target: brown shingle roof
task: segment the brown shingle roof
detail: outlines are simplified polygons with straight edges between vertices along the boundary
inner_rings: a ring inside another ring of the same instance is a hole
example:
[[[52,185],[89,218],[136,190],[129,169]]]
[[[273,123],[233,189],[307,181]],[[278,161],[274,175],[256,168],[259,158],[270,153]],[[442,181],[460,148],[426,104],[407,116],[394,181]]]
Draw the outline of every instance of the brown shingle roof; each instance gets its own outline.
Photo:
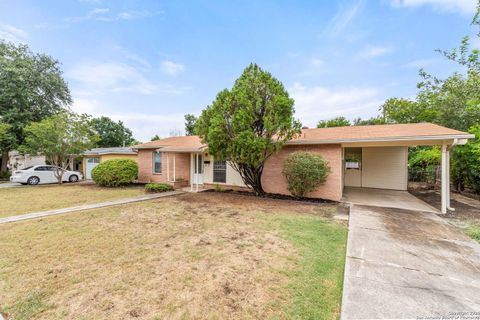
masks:
[[[178,136],[174,137],[170,137],[138,145],[131,147],[134,149],[158,149],[160,148],[164,151],[198,151],[205,147],[206,145],[202,143],[200,138],[197,136]]]
[[[318,141],[318,143],[327,143],[347,141],[368,141],[397,140],[404,140],[408,138],[416,139],[421,138],[449,138],[452,136],[465,136],[467,138],[472,136],[467,133],[430,123],[414,123],[412,124],[390,124],[384,125],[354,126],[310,129],[303,129],[301,136],[291,141],[291,143],[312,141]]]
[[[416,123],[414,124],[391,124],[383,125],[353,126],[326,128],[303,129],[300,136],[290,141],[291,144],[300,143],[307,143],[323,144],[362,141],[384,141],[428,139],[434,140],[443,138],[447,139],[454,138],[472,138],[473,136],[464,132],[429,123]],[[160,149],[164,151],[193,152],[199,151],[207,147],[198,136],[177,136],[149,142],[131,147],[134,149]]]

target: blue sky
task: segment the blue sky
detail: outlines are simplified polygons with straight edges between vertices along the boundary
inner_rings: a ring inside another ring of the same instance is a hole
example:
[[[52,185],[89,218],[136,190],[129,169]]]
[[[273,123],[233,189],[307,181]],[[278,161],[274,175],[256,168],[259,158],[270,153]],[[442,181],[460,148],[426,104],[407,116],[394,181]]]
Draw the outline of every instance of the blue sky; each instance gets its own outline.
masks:
[[[147,141],[154,135],[168,136],[171,130],[183,130],[183,114],[189,113],[199,114],[202,109],[213,101],[218,91],[232,86],[233,82],[250,62],[255,62],[281,80],[296,102],[296,114],[305,126],[314,126],[319,120],[341,115],[351,118],[376,116],[379,105],[388,97],[415,97],[419,67],[439,76],[445,76],[459,68],[435,52],[436,48],[447,49],[457,46],[462,37],[477,32],[469,24],[475,9],[475,0],[426,0],[256,1],[208,1],[72,0],[68,1],[0,0],[0,38],[26,43],[35,51],[47,53],[62,62],[64,73],[75,101],[72,107],[75,111],[107,116],[125,122],[138,140]]]

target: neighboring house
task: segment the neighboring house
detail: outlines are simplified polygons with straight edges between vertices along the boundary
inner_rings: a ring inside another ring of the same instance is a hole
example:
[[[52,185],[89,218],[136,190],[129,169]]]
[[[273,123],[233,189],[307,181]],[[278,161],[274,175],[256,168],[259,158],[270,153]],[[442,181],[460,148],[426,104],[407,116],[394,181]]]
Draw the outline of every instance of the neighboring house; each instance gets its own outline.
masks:
[[[128,147],[113,147],[109,148],[95,148],[84,152],[83,155],[82,168],[82,172],[86,180],[92,180],[91,173],[92,169],[102,162],[107,160],[114,159],[131,159],[137,162],[137,152]]]
[[[45,156],[33,156],[26,154],[22,154],[17,151],[13,150],[15,151],[10,151],[9,154],[8,167],[10,171],[19,170],[20,170],[27,167],[37,165],[42,165],[46,164],[46,160]]]
[[[289,194],[286,181],[282,173],[284,159],[289,153],[300,150],[318,153],[328,161],[331,171],[325,184],[307,196],[340,201],[345,187],[376,188],[398,190],[407,190],[408,174],[408,146],[437,145],[442,146],[442,213],[449,207],[449,151],[454,145],[466,143],[467,139],[474,137],[470,134],[428,123],[417,124],[402,124],[340,127],[313,129],[304,129],[298,137],[288,142],[284,148],[266,161],[262,179],[263,188],[267,193]],[[194,188],[213,185],[245,187],[239,174],[226,162],[209,156],[207,146],[196,136],[186,136],[182,137],[172,137],[134,146],[134,150],[138,150],[139,182],[166,182],[178,187],[186,184]]]

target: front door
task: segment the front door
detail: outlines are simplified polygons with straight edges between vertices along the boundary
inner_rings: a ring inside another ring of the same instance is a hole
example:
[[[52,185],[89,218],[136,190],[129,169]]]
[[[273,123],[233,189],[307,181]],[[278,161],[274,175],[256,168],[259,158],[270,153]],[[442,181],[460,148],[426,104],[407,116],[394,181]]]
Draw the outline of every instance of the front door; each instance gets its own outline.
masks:
[[[194,173],[193,178],[193,184],[203,184],[203,158],[201,154],[193,154]]]
[[[86,170],[85,175],[87,180],[92,180],[91,172],[93,168],[94,168],[99,164],[100,160],[100,159],[96,157],[94,158],[87,158],[86,161]]]

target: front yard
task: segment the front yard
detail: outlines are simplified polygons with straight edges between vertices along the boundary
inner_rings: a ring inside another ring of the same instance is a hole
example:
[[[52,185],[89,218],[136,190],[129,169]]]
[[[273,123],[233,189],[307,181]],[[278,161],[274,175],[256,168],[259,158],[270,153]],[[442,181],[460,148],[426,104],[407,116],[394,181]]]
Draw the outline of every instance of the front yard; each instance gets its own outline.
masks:
[[[332,219],[338,208],[333,204],[320,204],[257,198],[243,194],[211,193],[187,194],[150,201],[0,225],[0,313],[7,319],[296,319],[334,319],[339,317],[342,289],[347,229],[345,224]],[[145,190],[140,186],[115,189],[98,187],[94,185],[53,186],[0,189],[0,217],[141,195]],[[452,204],[457,210],[442,217],[463,229],[473,238],[480,242],[480,201],[453,193]],[[434,206],[440,206],[439,192],[413,190],[414,194]]]
[[[332,220],[337,206],[330,204],[312,204],[255,198],[236,194],[200,193],[164,198],[152,201],[75,213],[16,223],[0,225],[0,311],[11,319],[290,319],[327,319],[338,318],[340,309],[347,230],[346,225]]]
[[[111,200],[138,196],[144,194],[144,188],[141,186],[133,186],[122,188],[104,188],[89,184],[84,185],[80,184],[74,185],[65,184],[61,186],[56,185],[36,186],[30,186],[14,188],[4,188],[0,189],[0,218],[10,216],[40,211],[56,209]]]

